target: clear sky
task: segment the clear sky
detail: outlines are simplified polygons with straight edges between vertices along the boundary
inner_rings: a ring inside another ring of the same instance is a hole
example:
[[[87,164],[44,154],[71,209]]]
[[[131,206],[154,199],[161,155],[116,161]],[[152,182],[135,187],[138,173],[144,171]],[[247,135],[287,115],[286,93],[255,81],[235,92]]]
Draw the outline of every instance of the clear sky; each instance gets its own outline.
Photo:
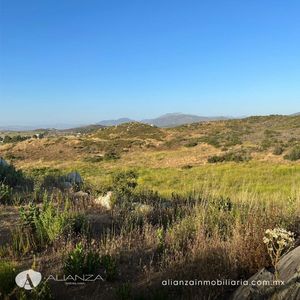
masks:
[[[138,119],[153,117],[169,112],[182,112],[208,116],[217,115],[231,116],[278,113],[287,114],[300,111],[300,0],[262,0],[183,0],[117,0],[0,0],[0,125],[68,123],[93,123],[101,120],[126,116]]]

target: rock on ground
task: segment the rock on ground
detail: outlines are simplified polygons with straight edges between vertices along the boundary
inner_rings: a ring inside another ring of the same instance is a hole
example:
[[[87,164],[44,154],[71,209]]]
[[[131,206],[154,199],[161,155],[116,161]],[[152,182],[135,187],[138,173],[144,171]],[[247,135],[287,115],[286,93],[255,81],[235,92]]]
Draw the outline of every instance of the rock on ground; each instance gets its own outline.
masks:
[[[251,282],[256,281],[265,281],[272,282],[274,279],[274,274],[265,269],[263,269],[251,277],[248,281],[249,285],[240,286],[236,291],[231,298],[233,300],[257,300],[264,299],[262,300],[271,299],[279,299],[300,300],[300,246],[283,256],[279,263],[278,267],[279,273],[279,279],[285,283],[282,285],[277,285],[269,286],[265,285],[257,286],[251,285]]]
[[[113,203],[112,198],[113,194],[112,191],[109,191],[106,195],[98,197],[99,198],[94,199],[94,203],[97,205],[101,206],[106,209],[111,210],[113,207]]]

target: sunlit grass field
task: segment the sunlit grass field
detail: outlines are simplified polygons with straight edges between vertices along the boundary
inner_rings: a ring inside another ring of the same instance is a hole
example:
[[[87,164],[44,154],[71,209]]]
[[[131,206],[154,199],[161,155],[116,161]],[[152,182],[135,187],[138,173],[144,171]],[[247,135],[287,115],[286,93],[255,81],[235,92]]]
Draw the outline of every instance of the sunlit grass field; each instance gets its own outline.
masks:
[[[79,171],[88,183],[92,184],[95,187],[99,186],[103,187],[110,185],[111,175],[119,171],[124,170],[132,169],[138,172],[139,176],[139,188],[157,191],[162,195],[168,196],[173,193],[184,195],[208,191],[212,194],[236,198],[246,193],[245,192],[258,195],[263,199],[267,200],[273,196],[285,198],[300,192],[300,164],[294,163],[276,164],[268,162],[251,161],[246,163],[235,163],[207,164],[186,169],[184,168],[167,167],[162,168],[132,167],[111,164],[110,166],[94,163],[75,162],[71,165],[70,163],[61,163],[56,165],[61,172],[68,172],[74,170]],[[44,168],[38,164],[29,168],[25,167],[26,172],[30,173],[35,169]],[[46,170],[56,169],[52,166],[46,165]]]

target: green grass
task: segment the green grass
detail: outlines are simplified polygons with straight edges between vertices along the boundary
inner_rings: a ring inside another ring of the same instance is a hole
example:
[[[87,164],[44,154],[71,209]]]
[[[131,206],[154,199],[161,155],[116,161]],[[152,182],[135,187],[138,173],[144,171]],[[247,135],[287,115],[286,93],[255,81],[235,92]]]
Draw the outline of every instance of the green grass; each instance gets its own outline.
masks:
[[[191,191],[210,190],[217,193],[233,196],[246,191],[266,197],[275,193],[286,196],[296,191],[300,178],[300,165],[276,165],[269,163],[250,162],[242,164],[229,163],[210,166],[195,167],[189,170],[175,169],[143,169],[139,170],[140,176],[140,181],[141,185],[159,191],[163,194],[168,194],[175,192],[182,194],[188,193]]]
[[[237,197],[239,193],[245,193],[245,191],[257,194],[266,199],[275,194],[278,196],[287,197],[296,192],[300,181],[300,165],[295,163],[285,164],[266,162],[251,161],[244,163],[224,163],[211,165],[209,164],[188,169],[176,168],[145,168],[141,167],[131,168],[137,171],[139,175],[138,183],[140,188],[153,189],[163,195],[169,195],[174,192],[180,194],[185,195],[191,192],[208,191],[213,194],[219,194]],[[130,169],[127,167],[122,168],[118,165],[106,168],[101,164],[84,163],[78,162],[71,167],[62,167],[62,172],[69,172],[73,170],[78,170],[85,180],[95,186],[108,186],[111,182],[111,176],[117,171]]]

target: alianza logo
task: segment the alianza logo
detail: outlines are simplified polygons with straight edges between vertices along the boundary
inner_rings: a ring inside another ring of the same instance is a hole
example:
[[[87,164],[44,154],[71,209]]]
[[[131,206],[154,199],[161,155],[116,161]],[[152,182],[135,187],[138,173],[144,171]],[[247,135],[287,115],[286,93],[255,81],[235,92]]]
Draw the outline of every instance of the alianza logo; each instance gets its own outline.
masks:
[[[35,271],[31,269],[21,272],[16,276],[15,281],[18,286],[27,290],[30,290],[38,286],[42,279],[42,276],[40,272]]]
[[[64,282],[67,284],[72,284],[90,282],[94,282],[100,280],[100,281],[104,281],[103,277],[102,276],[98,274],[98,275],[89,274],[86,274],[82,275],[64,275],[60,277],[57,275],[49,275],[46,280],[46,281],[51,280],[60,282]]]
[[[101,275],[83,274],[85,275],[64,275],[60,277],[57,275],[48,275],[50,276],[44,278],[45,282],[50,281],[63,282],[67,285],[86,284],[84,283],[90,282],[101,281],[105,281]],[[18,274],[15,279],[16,284],[21,288],[23,288],[27,290],[31,290],[38,286],[42,280],[42,276],[40,272],[35,271],[31,269],[28,270],[24,271],[23,271]]]

